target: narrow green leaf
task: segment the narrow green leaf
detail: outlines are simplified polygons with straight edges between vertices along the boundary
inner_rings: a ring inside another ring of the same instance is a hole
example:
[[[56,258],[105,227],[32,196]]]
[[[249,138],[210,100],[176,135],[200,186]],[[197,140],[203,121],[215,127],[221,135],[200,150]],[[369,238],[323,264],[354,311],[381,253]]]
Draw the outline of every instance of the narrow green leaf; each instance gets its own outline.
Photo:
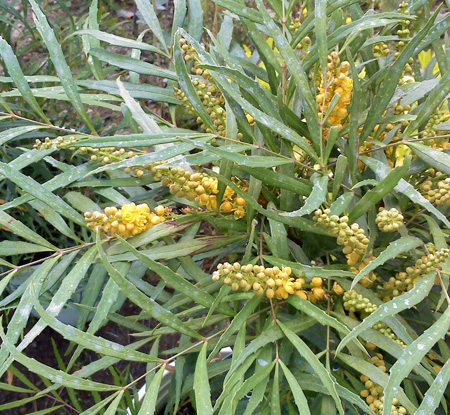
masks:
[[[133,117],[138,124],[142,127],[144,133],[149,134],[158,134],[162,132],[161,128],[157,124],[155,120],[149,115],[145,113],[141,107],[131,96],[124,86],[119,77],[116,81],[119,89],[120,93],[131,112]]]
[[[374,206],[395,188],[400,180],[405,176],[409,169],[411,158],[406,157],[403,165],[396,167],[389,172],[384,179],[381,180],[375,187],[364,193],[363,197],[360,199],[352,209],[349,216],[349,222],[354,223],[360,217]]]
[[[291,391],[294,397],[295,402],[299,411],[303,415],[310,415],[309,405],[307,400],[300,386],[292,373],[286,365],[280,360],[279,361],[280,365],[288,383]]]
[[[104,413],[104,415],[116,415],[117,409],[122,399],[123,395],[125,391],[123,388],[111,403],[108,408]]]
[[[327,7],[327,0],[319,0],[315,2],[314,12],[315,22],[315,29],[316,41],[318,46],[319,56],[319,61],[321,66],[323,79],[326,79],[327,67],[328,50],[327,43],[327,35],[326,31],[327,27],[327,15],[326,11]]]
[[[207,346],[207,342],[205,342],[198,356],[195,368],[194,379],[194,388],[196,403],[196,410],[198,415],[212,415],[213,411],[212,407],[210,387],[208,379],[207,363],[206,356]]]
[[[446,334],[450,326],[450,307],[448,307],[438,320],[420,336],[408,346],[405,349],[401,357],[395,362],[390,371],[390,375],[389,380],[385,388],[385,393],[384,397],[386,402],[391,402],[395,393],[399,388],[402,381],[407,377],[414,367],[420,363],[422,359],[436,343],[441,338]],[[383,409],[383,415],[391,415],[391,405],[385,405]]]
[[[255,374],[248,378],[237,391],[233,399],[234,402],[236,403],[255,388],[259,384],[265,380],[270,374],[272,370],[275,365],[276,361],[272,361],[271,363],[265,362],[265,366],[263,366],[261,370],[255,372]]]
[[[11,128],[4,131],[0,132],[0,145],[4,144],[13,139],[20,136],[39,129],[46,128],[42,126],[38,126],[32,125],[31,126],[27,126]]]
[[[445,364],[439,372],[430,388],[427,391],[420,405],[414,415],[423,415],[434,414],[439,405],[439,403],[445,392],[450,380],[450,360],[447,360]]]
[[[450,175],[450,155],[444,152],[435,149],[429,146],[424,145],[419,143],[408,142],[407,144],[419,158],[429,165],[435,168],[439,171]]]
[[[142,15],[143,19],[155,35],[160,43],[161,43],[166,52],[168,53],[167,45],[166,44],[164,35],[157,16],[154,9],[152,2],[149,0],[136,0],[136,4],[138,9]]]
[[[305,196],[309,196],[311,193],[312,186],[310,182],[299,178],[295,179],[291,177],[269,169],[241,166],[240,164],[239,169],[247,173],[266,184],[270,186],[274,186],[294,192],[295,194],[299,194]]]
[[[262,301],[262,297],[258,296],[254,296],[252,299],[245,303],[244,307],[238,312],[234,318],[231,323],[224,332],[219,339],[216,345],[208,357],[208,361],[211,361],[213,357],[217,354],[233,333],[237,331],[247,320],[250,315]]]
[[[9,73],[16,85],[22,96],[39,116],[45,121],[43,122],[50,124],[50,122],[33,95],[27,81],[25,79],[19,63],[10,45],[5,40],[0,37],[0,54]]]
[[[91,334],[82,331],[72,326],[68,325],[62,323],[53,316],[46,312],[37,300],[36,293],[34,292],[31,298],[31,302],[43,321],[55,331],[59,333],[62,337],[83,347],[101,354],[118,358],[122,360],[126,360],[144,362],[157,362],[161,360],[156,357],[152,357],[147,354],[135,351],[128,348],[117,343],[97,337]]]
[[[12,241],[6,240],[1,242],[0,243],[0,256],[9,256],[25,254],[30,253],[53,251],[54,249],[49,248],[46,246],[38,245],[20,241]]]
[[[156,406],[160,389],[161,381],[165,371],[165,365],[162,365],[150,384],[147,389],[140,409],[137,415],[155,415]]]
[[[131,39],[129,39],[114,35],[109,33],[103,32],[99,30],[88,29],[86,30],[79,30],[70,35],[67,39],[73,36],[78,35],[90,35],[101,41],[103,41],[111,45],[142,50],[146,51],[155,52],[167,56],[166,53],[155,47],[146,43]]]
[[[299,353],[311,366],[329,392],[333,399],[340,414],[344,415],[344,410],[338,394],[337,393],[335,383],[331,376],[314,353],[303,340],[282,323],[278,320],[278,324],[283,332]]]
[[[414,306],[423,300],[428,294],[433,286],[435,278],[435,272],[431,272],[419,280],[415,285],[413,289],[400,296],[396,297],[392,300],[382,305],[374,312],[367,317],[344,338],[340,343],[336,351],[337,354],[351,340],[356,338],[363,331],[370,328],[377,323],[387,317],[395,315],[406,309],[408,309]]]
[[[65,91],[69,99],[80,117],[90,129],[92,133],[96,134],[95,128],[89,118],[82,102],[75,83],[72,77],[71,71],[65,59],[64,55],[52,29],[49,24],[46,17],[35,0],[28,0],[34,12],[33,16],[36,26],[46,45],[58,76]]]
[[[247,7],[242,7],[241,3],[231,0],[213,0],[217,5],[221,6],[230,11],[244,18],[256,23],[264,24],[264,21],[260,13],[254,9]]]
[[[60,257],[56,257],[47,260],[34,271],[31,277],[27,287],[21,297],[13,316],[9,319],[8,323],[7,340],[13,345],[18,341],[27,323],[33,307],[31,303],[32,291],[31,289],[34,285],[36,289],[40,291],[48,274]],[[0,365],[2,367],[8,356],[8,352],[5,345],[0,346]]]
[[[203,29],[203,9],[201,0],[188,0],[188,9],[189,19],[188,30],[189,32],[195,40],[200,41],[202,37]]]
[[[38,183],[32,178],[21,173],[12,168],[7,164],[0,162],[0,173],[9,178],[13,182],[27,193],[33,196],[37,199],[40,200],[48,205],[53,207],[57,212],[80,225],[85,226],[85,222],[82,216],[61,199],[60,197],[55,195]]]
[[[177,76],[171,71],[164,69],[152,64],[136,59],[116,53],[110,52],[106,50],[94,48],[89,51],[90,54],[95,57],[114,66],[141,74],[171,79],[172,80],[177,80]]]
[[[293,212],[286,212],[280,213],[281,216],[290,217],[300,217],[309,214],[319,208],[321,204],[325,201],[327,192],[328,176],[322,176],[316,180],[312,190],[309,196],[305,201],[304,205],[298,210]]]
[[[135,248],[125,240],[119,236],[118,237],[119,241],[134,255],[141,261],[151,270],[161,277],[166,283],[176,290],[190,298],[194,301],[208,308],[212,307],[215,298],[201,288],[197,287],[173,271],[168,267],[153,260]],[[224,304],[217,307],[219,311],[227,315],[234,315],[234,311]]]
[[[266,27],[274,40],[277,47],[285,63],[301,92],[300,96],[304,104],[305,117],[308,123],[308,129],[311,133],[311,137],[317,150],[320,146],[319,137],[319,123],[317,105],[312,92],[304,69],[295,52],[289,44],[284,36],[269,13],[261,0],[257,0],[256,3],[261,14],[262,14]]]
[[[297,296],[289,296],[288,303],[294,307],[298,310],[303,312],[316,320],[320,324],[332,327],[340,333],[344,334],[348,337],[350,334],[350,330],[343,324],[333,317],[332,317],[323,310],[313,304],[312,303]],[[356,344],[361,350],[365,351],[365,348],[357,340]]]
[[[198,339],[202,338],[202,336],[193,330],[171,313],[157,303],[152,299],[141,292],[130,282],[113,267],[104,253],[98,233],[97,234],[97,246],[99,255],[101,260],[111,277],[121,290],[129,299],[154,318],[179,332]]]
[[[366,275],[371,272],[376,268],[391,259],[396,258],[401,254],[409,251],[423,244],[423,241],[418,238],[414,237],[407,236],[399,239],[390,243],[388,247],[375,259],[371,261],[357,274],[352,283],[352,288]]]

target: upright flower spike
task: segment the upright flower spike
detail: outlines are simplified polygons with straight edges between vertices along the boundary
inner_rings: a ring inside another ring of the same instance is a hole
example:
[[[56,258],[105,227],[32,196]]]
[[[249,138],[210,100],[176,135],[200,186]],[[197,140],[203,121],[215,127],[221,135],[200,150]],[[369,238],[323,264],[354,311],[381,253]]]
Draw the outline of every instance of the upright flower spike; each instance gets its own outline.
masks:
[[[98,212],[86,212],[84,215],[87,222],[87,226],[95,230],[100,230],[101,232],[108,233],[113,236],[118,235],[126,238],[130,236],[134,236],[139,234],[157,224],[166,220],[166,216],[171,212],[171,209],[163,206],[157,206],[154,212],[151,212],[149,206],[145,203],[137,205],[134,202],[129,204],[124,204],[120,210],[115,207],[105,207],[104,213]]]
[[[328,123],[334,126],[342,127],[342,123],[348,113],[347,106],[350,102],[351,94],[353,87],[353,80],[348,75],[349,65],[348,61],[340,62],[339,54],[336,52],[332,52],[328,57],[327,72],[326,79],[322,79],[319,88],[319,92],[316,99],[323,117],[327,112],[331,101],[336,94],[340,94],[340,99],[327,118]]]

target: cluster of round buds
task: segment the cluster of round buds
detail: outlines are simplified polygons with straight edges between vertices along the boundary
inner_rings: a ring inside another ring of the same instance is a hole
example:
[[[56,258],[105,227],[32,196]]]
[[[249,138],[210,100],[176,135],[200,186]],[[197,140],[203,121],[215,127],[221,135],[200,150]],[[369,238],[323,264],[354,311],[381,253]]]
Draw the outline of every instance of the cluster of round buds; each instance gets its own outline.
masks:
[[[379,42],[374,45],[374,55],[380,57],[385,57],[389,55],[391,51],[390,50],[388,46],[385,42]]]
[[[406,272],[409,278],[411,278],[413,284],[422,276],[432,271],[440,268],[440,264],[446,260],[449,256],[450,249],[446,248],[443,248],[427,255],[421,257],[421,259],[417,260],[414,266],[406,268]]]
[[[354,313],[358,312],[364,315],[368,315],[374,312],[377,308],[376,304],[372,304],[368,298],[364,298],[361,294],[358,294],[355,290],[345,291],[343,298],[343,305],[345,310],[349,311],[349,313]]]
[[[342,122],[347,115],[347,106],[350,102],[351,94],[353,87],[353,80],[348,75],[349,65],[348,61],[340,62],[339,54],[337,52],[333,52],[328,56],[327,73],[326,79],[322,79],[319,88],[319,92],[316,98],[318,104],[321,112],[324,115],[327,111],[331,101],[335,94],[339,94],[341,98],[329,115],[327,121],[333,126],[338,126],[342,127]]]
[[[301,22],[299,18],[295,18],[290,22],[289,29],[290,31],[294,31],[298,30],[301,26]]]
[[[371,328],[378,331],[382,334],[391,339],[399,345],[405,349],[406,345],[401,339],[397,337],[395,333],[393,333],[392,329],[382,322],[378,322]]]
[[[50,139],[49,137],[45,138],[44,142],[38,139],[35,142],[33,146],[36,149],[44,148],[45,149],[50,149],[54,145],[58,149],[68,148],[71,151],[75,151],[77,147],[73,147],[72,144],[77,142],[76,138],[72,136],[66,137],[59,136],[55,139]]]
[[[354,267],[351,267],[351,271],[356,274],[357,274],[372,261],[377,258],[373,257],[375,256],[371,256],[363,259],[359,265],[358,268]],[[375,273],[371,271],[371,273],[365,275],[363,279],[360,280],[361,284],[365,287],[369,286],[371,284],[376,281],[377,277]]]
[[[409,291],[413,289],[414,285],[420,277],[440,267],[440,263],[444,262],[449,256],[449,249],[442,249],[433,252],[425,256],[418,260],[413,267],[409,267],[404,271],[398,273],[393,277],[383,283],[383,285],[379,287],[380,292],[376,294],[386,302],[397,296]]]
[[[154,165],[150,170],[156,180],[161,182],[163,186],[169,187],[170,193],[180,198],[184,197],[191,201],[195,199],[199,204],[200,207],[204,207],[208,210],[217,210],[218,179],[209,177],[206,173],[191,173],[181,168],[160,166]],[[232,213],[238,219],[244,216],[246,203],[244,199],[238,195],[227,185],[224,193],[222,202],[219,209],[223,213]]]
[[[374,382],[366,375],[361,375],[360,379],[364,386],[360,393],[360,396],[365,399],[370,408],[378,415],[382,415],[384,404],[384,390],[382,386]],[[387,369],[383,357],[380,353],[378,353],[370,359],[370,362],[383,372],[387,374]],[[394,415],[403,415],[407,414],[406,409],[400,405],[398,400],[394,398],[391,404],[392,405],[391,412]]]
[[[347,216],[342,216],[340,217],[336,215],[329,216],[331,210],[327,209],[323,211],[319,209],[315,213],[313,218],[319,224],[328,230],[329,234],[336,237],[339,245],[344,246],[343,251],[347,258],[347,263],[352,266],[361,260],[367,249],[369,241],[363,229],[361,229],[357,223],[349,225]]]
[[[197,94],[211,118],[215,127],[219,133],[225,131],[226,121],[225,100],[219,89],[213,84],[206,80],[200,80],[196,77],[192,82]],[[187,111],[192,114],[196,114],[196,112],[190,101],[182,90],[177,88],[174,88],[175,93],[185,107]],[[212,132],[210,128],[206,125],[200,117],[198,117],[197,121],[206,132]]]
[[[404,217],[396,208],[392,208],[389,210],[387,210],[381,206],[377,215],[375,221],[380,231],[388,233],[393,232],[399,229],[404,225],[403,221]]]
[[[186,39],[180,39],[180,45],[185,62],[194,62],[190,71],[198,77],[202,77],[204,79],[195,78],[191,81],[195,90],[203,105],[210,116],[214,125],[219,133],[225,130],[226,122],[225,100],[220,90],[215,83],[208,70],[203,69],[198,67],[198,55],[194,47],[187,43]],[[190,114],[196,114],[196,111],[182,90],[174,88],[175,93]],[[212,132],[210,128],[206,125],[199,116],[197,121],[206,132]]]
[[[450,121],[450,112],[443,109],[435,111],[430,117],[427,123],[422,132],[423,137],[430,137],[430,140],[423,141],[424,144],[432,146],[432,147],[442,151],[450,149],[450,142],[447,137],[435,138],[434,137],[446,134],[446,131],[437,129],[437,126],[442,123]]]
[[[445,177],[447,178],[437,181],[429,179],[421,184],[420,188],[422,195],[432,203],[436,203],[436,205],[441,206],[450,206],[450,177]],[[443,176],[442,174],[436,174],[436,177],[439,178]]]
[[[159,223],[165,221],[167,216],[171,213],[171,209],[163,206],[157,206],[152,213],[149,207],[146,203],[137,205],[134,202],[129,204],[124,204],[121,209],[114,207],[106,207],[103,212],[86,212],[84,215],[88,227],[111,235],[118,235],[124,237],[134,236],[141,233]]]
[[[280,267],[267,268],[263,266],[253,265],[242,265],[236,262],[235,264],[226,263],[218,265],[212,276],[213,281],[221,281],[225,284],[230,286],[235,291],[241,290],[246,292],[252,289],[256,295],[265,295],[268,299],[276,298],[279,300],[287,299],[290,295],[296,295],[304,299],[312,302],[316,302],[327,298],[327,294],[323,287],[323,282],[322,278],[316,277],[312,279],[310,283],[305,283],[304,278],[294,275],[290,267]],[[336,293],[343,293],[342,289],[337,283],[332,290]]]

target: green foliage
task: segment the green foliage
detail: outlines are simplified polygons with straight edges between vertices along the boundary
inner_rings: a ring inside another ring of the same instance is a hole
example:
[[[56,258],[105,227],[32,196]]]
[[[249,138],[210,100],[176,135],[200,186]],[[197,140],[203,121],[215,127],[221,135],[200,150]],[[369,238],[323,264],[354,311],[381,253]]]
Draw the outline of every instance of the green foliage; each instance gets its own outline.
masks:
[[[449,124],[450,59],[448,3],[437,7],[431,0],[407,3],[338,1],[215,0],[213,4],[197,0],[166,2],[137,0],[133,2],[83,1],[77,11],[65,0],[56,1],[63,13],[47,3],[31,0],[16,7],[0,0],[0,60],[5,74],[0,79],[0,305],[1,309],[0,388],[18,399],[0,403],[0,411],[9,411],[50,396],[52,404],[32,413],[175,414],[189,402],[197,414],[297,414],[446,415],[449,410],[450,261],[449,256],[450,167]],[[66,340],[64,351],[52,338],[54,365],[29,356],[30,347],[45,330]],[[122,339],[116,334],[125,329],[133,335]],[[225,347],[231,347],[233,356],[224,359]],[[105,325],[115,338],[105,338]]]

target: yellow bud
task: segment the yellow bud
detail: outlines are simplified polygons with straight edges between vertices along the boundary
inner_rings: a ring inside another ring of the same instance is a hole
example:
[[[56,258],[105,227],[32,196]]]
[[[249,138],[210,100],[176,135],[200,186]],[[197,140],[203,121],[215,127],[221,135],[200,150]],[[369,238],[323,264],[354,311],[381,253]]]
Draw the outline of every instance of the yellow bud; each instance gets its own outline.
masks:
[[[321,287],[323,283],[322,278],[317,277],[313,277],[315,278],[312,278],[311,283],[314,287]]]

